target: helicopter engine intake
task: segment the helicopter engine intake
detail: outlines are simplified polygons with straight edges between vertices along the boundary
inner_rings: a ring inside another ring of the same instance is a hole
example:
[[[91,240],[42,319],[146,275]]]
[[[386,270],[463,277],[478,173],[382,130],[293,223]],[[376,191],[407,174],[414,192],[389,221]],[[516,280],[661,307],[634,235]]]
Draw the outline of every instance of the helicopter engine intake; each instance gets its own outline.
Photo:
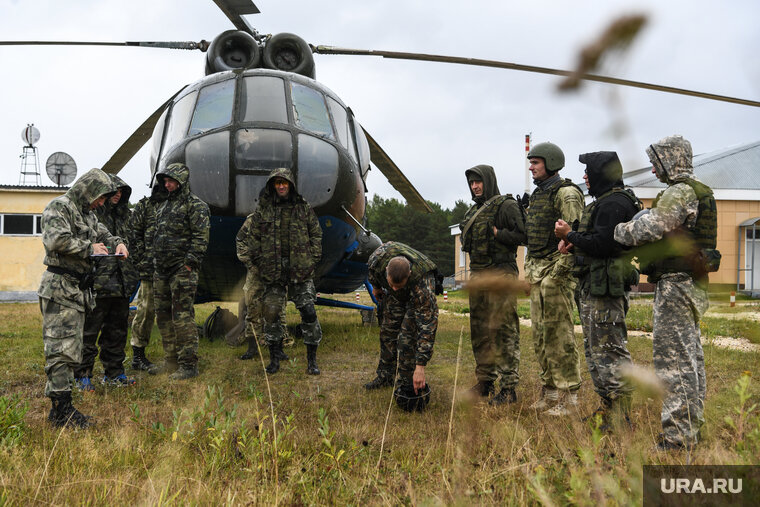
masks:
[[[256,40],[246,32],[235,30],[227,30],[215,38],[209,47],[206,57],[206,75],[237,69],[258,68],[261,64],[262,52]]]
[[[266,68],[296,73],[310,78],[315,79],[315,66],[312,52],[310,47],[303,39],[292,33],[280,33],[271,37],[266,44],[263,53],[263,63]]]

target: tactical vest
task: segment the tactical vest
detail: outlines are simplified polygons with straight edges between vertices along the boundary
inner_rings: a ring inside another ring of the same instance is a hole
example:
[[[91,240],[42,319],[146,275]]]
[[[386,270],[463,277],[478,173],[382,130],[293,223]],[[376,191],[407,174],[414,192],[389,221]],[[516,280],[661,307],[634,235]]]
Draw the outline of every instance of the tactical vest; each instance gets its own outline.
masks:
[[[575,276],[580,277],[589,274],[589,293],[593,296],[601,297],[605,296],[618,297],[624,296],[631,286],[638,284],[638,272],[631,263],[631,255],[601,258],[595,257],[575,246],[576,265],[574,269]],[[614,194],[620,194],[629,199],[638,212],[642,207],[641,202],[631,190],[617,187],[610,190],[601,195],[584,209],[578,230],[579,233],[594,232],[593,226],[598,206],[605,198]]]
[[[707,273],[716,271],[719,267],[721,255],[719,251],[715,248],[717,243],[717,209],[712,190],[707,185],[692,179],[684,179],[677,182],[687,184],[693,189],[699,202],[696,222],[693,228],[681,227],[694,242],[697,250],[696,254],[667,256],[657,260],[643,267],[642,272],[648,275],[651,282],[656,282],[665,273],[685,272],[702,279],[706,278]],[[653,244],[667,253],[670,247],[668,238],[664,238]],[[657,195],[651,207],[655,209],[664,190]]]
[[[557,251],[559,240],[554,233],[554,225],[559,216],[559,211],[554,204],[556,195],[560,188],[571,186],[576,188],[582,196],[582,190],[569,179],[564,179],[548,189],[537,189],[531,194],[526,227],[528,242],[528,256],[535,258],[543,258]]]
[[[470,254],[470,269],[483,269],[492,265],[508,264],[516,262],[516,246],[506,245],[496,240],[493,233],[496,217],[500,209],[501,204],[510,199],[516,202],[512,195],[508,194],[495,199],[480,212],[462,239],[462,250]],[[479,210],[478,206],[472,206],[466,214],[463,224],[467,223],[471,216]]]
[[[406,286],[409,287],[415,285],[428,273],[437,270],[436,266],[428,257],[416,250],[404,244],[394,242],[388,245],[384,253],[382,261],[376,268],[378,273],[382,275],[381,279],[385,279],[385,270],[389,261],[396,256],[402,256],[407,258],[411,264],[411,273]]]

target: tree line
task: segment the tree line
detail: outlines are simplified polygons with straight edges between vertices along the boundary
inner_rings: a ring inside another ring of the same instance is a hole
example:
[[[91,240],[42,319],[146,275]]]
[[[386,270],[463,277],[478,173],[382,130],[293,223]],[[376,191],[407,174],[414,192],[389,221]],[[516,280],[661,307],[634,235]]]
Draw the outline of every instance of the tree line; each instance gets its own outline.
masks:
[[[446,276],[454,274],[455,268],[454,248],[455,241],[448,226],[460,223],[469,207],[464,201],[458,199],[452,209],[445,209],[440,204],[430,201],[426,201],[432,209],[432,213],[420,212],[394,198],[386,199],[376,195],[368,201],[366,212],[367,227],[384,241],[396,241],[404,243],[423,253],[435,262],[441,272]]]

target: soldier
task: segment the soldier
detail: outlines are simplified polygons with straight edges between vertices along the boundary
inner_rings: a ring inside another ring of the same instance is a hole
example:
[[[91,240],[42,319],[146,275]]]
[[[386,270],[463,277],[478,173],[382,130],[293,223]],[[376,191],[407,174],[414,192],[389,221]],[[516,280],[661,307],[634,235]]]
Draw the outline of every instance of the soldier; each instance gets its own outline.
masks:
[[[530,306],[534,347],[540,367],[540,378],[543,384],[540,399],[530,407],[539,410],[545,410],[548,415],[557,416],[568,415],[577,404],[577,391],[580,387],[580,358],[574,336],[572,303],[575,280],[571,273],[574,259],[572,255],[560,253],[557,248],[559,242],[554,233],[555,222],[560,219],[575,225],[579,220],[584,206],[582,191],[568,179],[562,179],[557,172],[564,167],[564,154],[556,144],[546,142],[535,145],[527,155],[536,188],[530,197],[526,225],[528,244],[525,266],[526,277],[530,284]]]
[[[284,355],[282,348],[284,324],[281,319],[281,312],[290,294],[301,316],[304,343],[307,349],[307,374],[320,375],[316,360],[316,351],[323,335],[314,306],[316,294],[313,278],[315,268],[321,257],[321,246],[322,232],[314,211],[297,191],[292,173],[286,167],[273,170],[267,181],[265,190],[260,196],[259,208],[245,221],[250,225],[238,234],[238,251],[247,267],[257,266],[264,286],[263,297],[264,334],[270,351],[270,362],[266,368],[267,373],[273,374],[279,371],[280,360]]]
[[[704,356],[701,344],[699,321],[709,305],[707,293],[708,273],[719,269],[720,253],[716,250],[717,226],[717,212],[712,190],[694,177],[692,165],[692,149],[690,143],[678,134],[664,138],[646,150],[653,167],[652,172],[668,187],[656,197],[649,213],[633,221],[616,225],[614,239],[624,245],[647,245],[636,250],[643,271],[651,282],[656,283],[653,324],[653,351],[655,370],[666,386],[666,392],[661,411],[662,432],[656,446],[661,450],[691,448],[698,442],[700,428],[704,422],[705,378]]]
[[[47,381],[45,393],[52,401],[52,406],[48,419],[55,427],[70,426],[86,428],[92,424],[89,417],[82,414],[71,405],[71,385],[74,379],[73,370],[82,359],[82,337],[86,311],[91,311],[95,303],[92,291],[92,264],[91,255],[103,255],[108,253],[107,243],[116,253],[128,257],[128,251],[121,239],[110,234],[91,211],[100,206],[115,192],[114,186],[107,174],[98,169],[93,169],[79,178],[65,194],[52,200],[46,207],[41,218],[42,239],[45,250],[44,264],[48,267],[43,274],[38,292],[43,322],[43,336]]]
[[[138,275],[131,261],[112,257],[103,257],[95,260],[95,270],[94,287],[96,302],[95,308],[87,313],[84,326],[82,360],[74,372],[78,387],[84,391],[95,391],[91,381],[95,359],[99,354],[104,370],[103,384],[120,387],[134,384],[135,380],[126,376],[124,370],[125,349],[127,336],[129,309],[129,299],[135,291],[138,281]],[[100,207],[93,210],[98,220],[114,237],[126,238],[128,232],[130,186],[116,175],[109,175],[117,191]]]
[[[169,377],[174,380],[188,379],[198,375],[198,333],[194,318],[194,302],[200,267],[208,245],[210,224],[208,205],[191,192],[189,182],[189,168],[182,163],[173,163],[156,175],[157,182],[166,188],[169,197],[156,209],[156,228],[153,240],[154,264],[154,301],[157,323],[161,334],[165,357],[163,365],[151,368],[148,373],[173,372]]]
[[[516,258],[517,247],[526,242],[525,223],[522,208],[511,195],[500,195],[494,169],[487,165],[479,165],[465,171],[472,198],[475,203],[467,212],[460,226],[462,231],[462,250],[469,253],[473,281],[484,272],[497,273],[514,281],[518,273]],[[469,293],[471,341],[476,363],[477,384],[469,390],[474,394],[485,398],[495,392],[494,382],[501,376],[501,390],[489,402],[494,405],[517,402],[515,389],[519,379],[519,322],[516,296],[510,293],[505,297],[489,291],[471,289]]]
[[[364,385],[369,390],[393,385],[397,369],[402,392],[412,391],[416,394],[426,386],[425,368],[432,355],[438,321],[438,309],[435,294],[435,264],[423,254],[404,244],[396,242],[387,242],[380,246],[370,257],[368,263],[368,275],[375,297],[383,300],[383,310],[380,334],[380,358],[375,379]]]
[[[641,209],[641,204],[632,191],[624,188],[622,166],[616,152],[596,152],[579,155],[579,161],[586,165],[584,177],[589,194],[596,199],[585,208],[577,232],[572,230],[568,223],[560,219],[555,226],[555,235],[561,239],[559,247],[560,252],[572,250],[575,257],[575,272],[579,286],[579,310],[584,333],[584,351],[590,375],[602,403],[590,417],[601,416],[601,427],[608,428],[612,420],[613,411],[621,413],[628,421],[632,388],[622,377],[623,368],[631,365],[631,356],[627,348],[627,330],[625,320],[628,309],[628,296],[631,285],[637,283],[638,273],[631,264],[631,258],[613,238],[615,225],[628,221]]]
[[[157,184],[152,187],[151,195],[143,198],[135,205],[130,223],[130,229],[129,242],[133,258],[138,270],[140,279],[140,286],[135,302],[137,308],[132,323],[131,344],[133,352],[132,369],[148,371],[154,365],[145,354],[145,350],[149,343],[155,317],[153,290],[153,275],[154,271],[153,250],[153,240],[156,228],[156,210],[161,203],[166,200],[167,195],[163,186]]]

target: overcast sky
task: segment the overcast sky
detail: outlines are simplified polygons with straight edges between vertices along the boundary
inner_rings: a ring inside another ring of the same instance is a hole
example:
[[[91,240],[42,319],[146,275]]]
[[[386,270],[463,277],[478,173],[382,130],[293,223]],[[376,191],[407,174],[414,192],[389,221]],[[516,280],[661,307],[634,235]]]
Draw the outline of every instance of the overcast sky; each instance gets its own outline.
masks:
[[[447,64],[396,61],[370,57],[315,55],[318,80],[336,92],[424,196],[449,208],[458,199],[469,199],[463,170],[480,163],[494,165],[502,193],[525,191],[524,135],[531,132],[535,143],[550,140],[563,148],[568,163],[562,174],[580,183],[583,170],[577,154],[600,150],[617,150],[627,171],[647,165],[644,146],[669,134],[680,133],[692,142],[695,154],[760,139],[760,109],[654,92],[589,83],[578,93],[558,94],[558,77]],[[247,18],[262,33],[294,32],[313,44],[465,56],[556,68],[573,68],[578,50],[598,35],[617,15],[645,13],[650,21],[625,56],[607,64],[599,73],[760,101],[760,29],[760,2],[749,0],[721,2],[688,0],[584,1],[421,1],[255,0],[262,13]],[[44,172],[45,159],[55,151],[65,151],[74,157],[80,172],[101,166],[142,121],[179,88],[203,76],[204,55],[199,52],[134,48],[98,48],[0,47],[0,184],[18,184],[23,127],[32,122],[40,130],[39,153],[43,185],[51,184]],[[0,38],[7,40],[210,40],[232,25],[211,0],[0,0]],[[147,148],[142,149],[120,174],[134,189],[133,197],[145,194],[149,177]],[[367,180],[370,193],[401,198],[375,169]]]

